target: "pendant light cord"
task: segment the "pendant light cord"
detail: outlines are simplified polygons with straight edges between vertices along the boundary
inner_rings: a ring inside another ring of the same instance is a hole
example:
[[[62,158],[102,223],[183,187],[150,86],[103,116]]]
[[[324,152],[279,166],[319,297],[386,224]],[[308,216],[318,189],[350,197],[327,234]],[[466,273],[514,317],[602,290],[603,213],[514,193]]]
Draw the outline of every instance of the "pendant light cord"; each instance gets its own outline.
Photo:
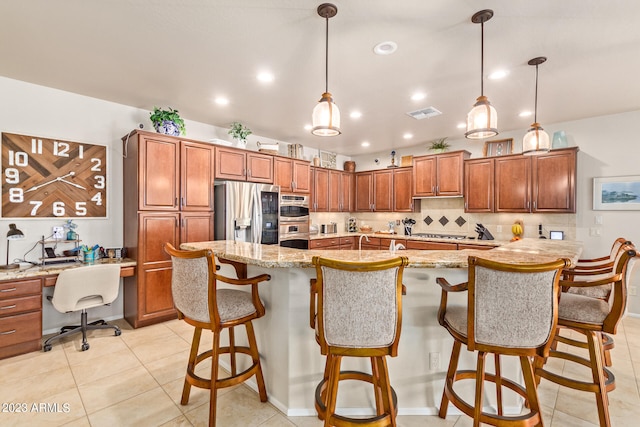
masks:
[[[534,123],[537,123],[537,110],[538,90],[538,64],[536,64],[536,82],[535,89],[534,114]]]
[[[483,87],[484,65],[484,19],[481,23],[481,96],[485,95],[484,94]]]
[[[329,18],[328,16],[329,15],[325,16],[326,22],[326,29],[325,50],[325,91],[327,94],[328,90],[328,40],[329,22]]]

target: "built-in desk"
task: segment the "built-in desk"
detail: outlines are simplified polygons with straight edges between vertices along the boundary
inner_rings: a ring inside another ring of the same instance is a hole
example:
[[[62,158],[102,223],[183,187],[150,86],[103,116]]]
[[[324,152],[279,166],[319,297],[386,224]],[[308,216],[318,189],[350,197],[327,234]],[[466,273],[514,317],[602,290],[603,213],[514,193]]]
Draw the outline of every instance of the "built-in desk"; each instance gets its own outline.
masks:
[[[58,275],[61,271],[87,265],[82,263],[73,263],[42,266],[32,266],[0,273],[0,359],[40,349],[42,338],[42,288],[55,285]],[[96,261],[96,264],[105,263],[118,263],[121,267],[121,277],[134,276],[136,261],[129,259],[116,260],[104,259]]]

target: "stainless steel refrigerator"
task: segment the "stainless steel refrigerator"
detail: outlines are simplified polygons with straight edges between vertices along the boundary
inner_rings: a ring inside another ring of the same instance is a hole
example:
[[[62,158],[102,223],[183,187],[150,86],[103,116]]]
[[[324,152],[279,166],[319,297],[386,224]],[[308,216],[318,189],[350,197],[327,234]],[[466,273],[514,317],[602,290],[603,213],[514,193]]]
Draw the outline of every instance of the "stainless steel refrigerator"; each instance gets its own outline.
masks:
[[[216,183],[214,189],[214,202],[215,208],[214,231],[216,240],[228,240],[266,244],[278,244],[279,186],[272,185],[231,181]]]

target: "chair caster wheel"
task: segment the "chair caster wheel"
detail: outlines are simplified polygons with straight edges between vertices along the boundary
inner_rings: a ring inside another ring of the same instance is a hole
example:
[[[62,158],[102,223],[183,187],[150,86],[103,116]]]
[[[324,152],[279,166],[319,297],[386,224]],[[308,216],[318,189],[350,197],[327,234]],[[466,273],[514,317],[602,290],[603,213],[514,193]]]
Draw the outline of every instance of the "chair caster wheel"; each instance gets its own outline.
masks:
[[[83,352],[84,351],[85,351],[89,349],[90,347],[88,343],[83,343],[81,348]]]
[[[51,350],[52,348],[51,344],[46,344],[45,346],[44,344],[43,351],[46,352],[47,352]]]
[[[120,336],[121,334],[121,330],[116,330],[115,332],[115,336]]]

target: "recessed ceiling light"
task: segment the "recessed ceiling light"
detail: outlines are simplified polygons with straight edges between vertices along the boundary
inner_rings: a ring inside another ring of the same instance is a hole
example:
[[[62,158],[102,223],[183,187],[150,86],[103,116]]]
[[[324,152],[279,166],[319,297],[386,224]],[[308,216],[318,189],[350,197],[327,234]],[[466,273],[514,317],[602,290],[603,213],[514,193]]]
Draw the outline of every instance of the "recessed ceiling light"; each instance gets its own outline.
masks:
[[[489,74],[488,78],[493,80],[500,79],[501,79],[507,76],[510,73],[506,70],[497,70],[490,74]]]
[[[409,133],[405,133],[403,136],[404,139],[409,139],[413,138],[413,134]]]
[[[357,119],[362,117],[362,113],[359,111],[353,111],[350,113],[350,117],[354,119]]]
[[[459,129],[466,128],[466,123],[458,123],[456,127]]]
[[[366,141],[365,141],[361,143],[361,146],[364,147],[369,147],[370,145],[370,143]]]
[[[523,111],[519,113],[519,117],[530,117],[533,113],[530,111]]]
[[[257,78],[260,82],[267,83],[273,82],[274,78],[274,76],[272,73],[265,71],[258,73]]]
[[[312,125],[310,124],[306,124],[304,127],[304,129],[308,131],[312,129]]]
[[[397,45],[395,42],[391,41],[386,41],[384,42],[378,43],[378,44],[374,46],[373,50],[375,54],[380,55],[389,55],[394,53],[397,49]]]
[[[219,105],[228,105],[230,100],[225,97],[218,97],[216,98],[215,99],[215,103]]]
[[[411,97],[411,98],[413,101],[417,101],[422,100],[426,98],[426,94],[421,92],[415,92]]]

